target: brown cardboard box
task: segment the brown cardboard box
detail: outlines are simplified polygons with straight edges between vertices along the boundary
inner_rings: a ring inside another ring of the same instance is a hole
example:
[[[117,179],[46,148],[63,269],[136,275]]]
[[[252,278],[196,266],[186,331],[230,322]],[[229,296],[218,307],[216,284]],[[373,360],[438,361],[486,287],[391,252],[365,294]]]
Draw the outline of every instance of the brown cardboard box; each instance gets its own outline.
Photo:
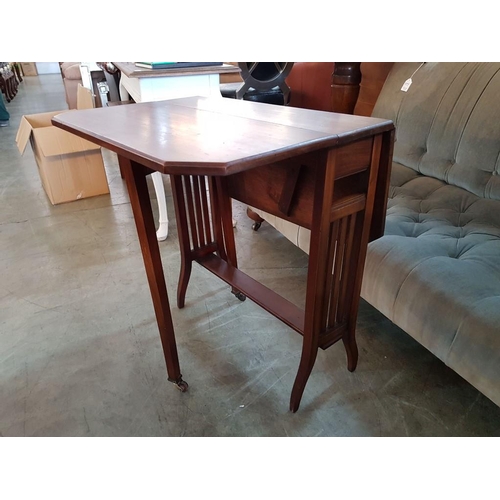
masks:
[[[37,76],[38,74],[35,62],[22,62],[20,63],[24,76]]]
[[[43,187],[53,205],[109,193],[109,189],[105,171],[100,146],[51,125],[51,117],[69,110],[22,116],[16,139],[19,151],[23,154],[27,144],[30,140],[38,168]]]
[[[227,73],[223,73],[219,75],[219,80],[221,84],[227,83],[231,83],[242,82],[243,84],[243,80],[240,73],[240,69],[238,67],[238,63],[236,62],[228,62],[223,64],[229,64],[237,67],[238,68],[234,71],[236,72]]]
[[[94,102],[94,97],[91,91],[87,88],[80,84],[78,84],[77,97],[77,109],[91,109],[95,107]]]

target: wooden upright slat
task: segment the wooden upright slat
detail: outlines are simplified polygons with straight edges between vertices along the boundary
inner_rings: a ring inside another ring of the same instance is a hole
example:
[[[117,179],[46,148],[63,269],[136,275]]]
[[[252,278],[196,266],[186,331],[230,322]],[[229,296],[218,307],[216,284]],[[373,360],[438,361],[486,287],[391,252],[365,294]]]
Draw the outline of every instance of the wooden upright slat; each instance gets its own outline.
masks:
[[[226,250],[225,252],[224,237],[221,222],[221,210],[218,203],[219,196],[218,193],[218,188],[216,178],[210,176],[208,179],[209,186],[210,200],[210,204],[212,216],[212,223],[214,234],[215,241],[217,242],[217,254],[221,259],[227,260]]]
[[[184,183],[185,197],[185,201],[187,206],[189,217],[190,232],[192,241],[193,248],[199,248],[199,241],[197,231],[195,214],[193,200],[193,195],[191,183],[191,176],[182,176]]]
[[[348,283],[352,281],[352,262],[356,260],[353,257],[353,242],[356,225],[356,220],[357,214],[355,213],[348,217],[347,226],[348,226],[346,247],[345,252],[345,261],[341,283],[341,287],[339,297],[338,309],[336,317],[338,323],[346,321],[346,315],[345,304],[350,304],[351,297],[347,294],[348,290]]]
[[[200,176],[201,193],[202,201],[203,221],[204,219],[205,236],[207,244],[213,241],[213,238],[211,230],[211,220],[209,212],[208,199],[207,187],[206,180],[206,176]]]
[[[195,208],[196,220],[196,230],[200,246],[201,247],[205,246],[208,243],[205,239],[204,224],[202,214],[202,207],[201,203],[202,197],[206,194],[201,192],[199,178],[200,180],[200,176],[192,176],[193,194],[193,199]]]
[[[343,270],[345,255],[346,225],[346,218],[339,220],[340,229],[337,244],[337,249],[335,261],[333,284],[331,295],[330,310],[329,309],[328,326],[330,327],[334,326],[337,312],[340,288],[340,283],[344,268]]]
[[[328,258],[325,288],[326,292],[323,298],[325,302],[324,309],[323,311],[325,316],[324,318],[323,325],[325,330],[329,327],[329,323],[328,319],[330,314],[332,289],[334,270],[335,264],[334,264],[336,255],[338,251],[337,241],[339,229],[339,221],[334,221],[330,227],[330,237]]]

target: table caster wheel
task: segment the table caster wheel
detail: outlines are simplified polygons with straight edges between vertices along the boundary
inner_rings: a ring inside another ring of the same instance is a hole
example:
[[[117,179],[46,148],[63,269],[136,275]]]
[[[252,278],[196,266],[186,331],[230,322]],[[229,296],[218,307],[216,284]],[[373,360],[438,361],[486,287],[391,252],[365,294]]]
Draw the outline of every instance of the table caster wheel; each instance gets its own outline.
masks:
[[[260,222],[256,222],[252,225],[252,229],[255,231],[259,231],[258,230],[261,226],[262,223]]]
[[[239,291],[233,291],[230,293],[233,293],[236,297],[238,300],[242,301],[242,302],[246,300],[246,295]]]
[[[188,383],[181,378],[180,377],[177,381],[171,380],[170,380],[180,392],[186,392],[188,389]]]
[[[176,386],[180,391],[181,392],[186,392],[188,389],[188,383],[182,380],[179,383],[175,384]]]

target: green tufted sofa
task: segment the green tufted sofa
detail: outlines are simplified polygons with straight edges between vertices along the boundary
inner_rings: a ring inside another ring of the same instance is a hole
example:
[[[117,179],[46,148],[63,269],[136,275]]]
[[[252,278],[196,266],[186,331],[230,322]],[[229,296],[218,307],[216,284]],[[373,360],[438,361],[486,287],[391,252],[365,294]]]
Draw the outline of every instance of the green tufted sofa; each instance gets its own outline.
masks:
[[[371,115],[393,120],[397,128],[385,231],[384,236],[369,245],[362,287],[362,297],[493,401],[500,406],[500,63],[395,63],[387,78]],[[307,253],[309,244],[308,230],[260,212],[261,216]],[[400,89],[410,76],[413,82],[406,92]]]

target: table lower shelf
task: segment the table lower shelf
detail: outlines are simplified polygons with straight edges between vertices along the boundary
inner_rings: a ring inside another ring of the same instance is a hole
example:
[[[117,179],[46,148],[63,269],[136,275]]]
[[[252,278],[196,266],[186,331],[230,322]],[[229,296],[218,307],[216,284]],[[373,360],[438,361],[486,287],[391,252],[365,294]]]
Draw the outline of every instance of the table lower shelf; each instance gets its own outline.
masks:
[[[228,263],[214,254],[211,254],[196,260],[198,263],[213,273],[227,283],[244,293],[247,297],[272,314],[299,333],[303,335],[304,325],[304,311],[286,299],[264,285]]]
[[[304,333],[304,325],[305,315],[304,311],[288,300],[233,266],[214,254],[209,254],[195,260],[202,266],[223,280],[243,293],[254,302],[283,322],[303,336]],[[322,333],[320,337],[320,348],[325,349],[341,339],[347,328],[346,324],[341,324]]]

